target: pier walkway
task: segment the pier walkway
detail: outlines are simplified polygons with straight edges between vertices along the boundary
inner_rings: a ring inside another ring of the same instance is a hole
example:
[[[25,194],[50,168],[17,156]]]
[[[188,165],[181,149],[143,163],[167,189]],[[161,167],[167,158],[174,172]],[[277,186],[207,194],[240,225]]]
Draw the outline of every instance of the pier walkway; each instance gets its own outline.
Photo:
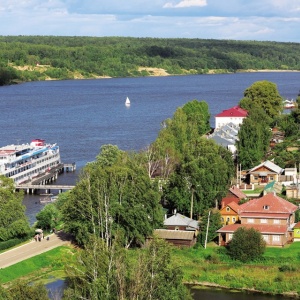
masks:
[[[63,164],[61,163],[56,166],[45,173],[26,182],[21,183],[16,185],[16,189],[19,190],[23,190],[28,194],[33,194],[40,190],[45,190],[45,194],[49,194],[51,190],[58,190],[60,194],[63,191],[70,190],[74,188],[74,186],[72,185],[56,185],[52,183],[58,178],[59,174],[63,173],[64,171],[68,172],[72,172],[76,170],[76,165],[75,163],[67,164]]]

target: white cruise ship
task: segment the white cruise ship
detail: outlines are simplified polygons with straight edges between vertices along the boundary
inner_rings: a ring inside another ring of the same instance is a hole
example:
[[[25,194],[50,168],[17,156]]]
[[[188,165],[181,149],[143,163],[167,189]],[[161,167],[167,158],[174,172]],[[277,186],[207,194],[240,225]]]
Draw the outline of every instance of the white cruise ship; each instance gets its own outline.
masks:
[[[0,148],[0,174],[13,179],[16,184],[20,184],[26,182],[30,182],[36,177],[41,176],[57,166],[61,163],[59,148],[56,144],[46,144],[44,140],[39,139],[35,139],[29,144],[15,145],[11,145],[5,146]]]

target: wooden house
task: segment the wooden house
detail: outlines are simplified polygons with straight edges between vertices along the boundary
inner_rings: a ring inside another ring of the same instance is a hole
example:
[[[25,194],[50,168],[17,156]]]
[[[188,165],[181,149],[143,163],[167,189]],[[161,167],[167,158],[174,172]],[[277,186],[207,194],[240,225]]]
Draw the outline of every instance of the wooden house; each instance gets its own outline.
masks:
[[[199,230],[199,225],[198,221],[194,220],[179,213],[177,213],[166,219],[164,221],[164,227],[169,230],[175,230],[190,231],[194,231],[197,233]]]
[[[295,219],[295,213],[299,207],[279,197],[272,193],[270,193],[260,198],[251,200],[239,206],[239,214],[240,224],[232,224],[224,226],[217,231],[219,235],[219,245],[226,245],[231,240],[234,233],[239,227],[253,228],[259,231],[262,235],[267,245],[278,246],[284,246],[287,242],[292,242],[294,233],[293,230]]]
[[[167,242],[173,244],[174,246],[181,247],[192,247],[196,242],[196,238],[195,231],[175,230],[160,229],[156,229],[155,231],[154,229],[154,235],[159,238],[163,239]]]
[[[235,224],[235,223],[239,221],[239,206],[236,202],[232,202],[221,208],[220,212],[221,216],[221,221],[223,225]]]
[[[247,179],[248,183],[258,185],[265,185],[272,181],[278,182],[279,180],[279,176],[285,171],[282,168],[270,161],[266,161],[256,166],[250,170],[247,174]]]
[[[197,235],[199,231],[199,225],[198,221],[194,220],[179,213],[175,213],[175,214],[168,218],[164,219],[164,229],[155,229],[154,233],[157,237],[163,239],[172,244],[176,246],[182,246],[189,247],[193,246],[196,242]]]

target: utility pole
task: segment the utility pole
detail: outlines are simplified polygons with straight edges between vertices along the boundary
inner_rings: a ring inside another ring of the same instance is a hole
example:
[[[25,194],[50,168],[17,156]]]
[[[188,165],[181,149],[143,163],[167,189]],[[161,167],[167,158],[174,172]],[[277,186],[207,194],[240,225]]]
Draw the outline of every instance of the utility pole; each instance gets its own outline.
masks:
[[[204,248],[206,249],[207,244],[208,232],[210,219],[210,215],[211,211],[209,211],[208,216],[207,226],[206,233],[205,243]]]
[[[190,214],[190,218],[193,219],[193,202],[194,190],[192,187],[191,192],[191,203]]]

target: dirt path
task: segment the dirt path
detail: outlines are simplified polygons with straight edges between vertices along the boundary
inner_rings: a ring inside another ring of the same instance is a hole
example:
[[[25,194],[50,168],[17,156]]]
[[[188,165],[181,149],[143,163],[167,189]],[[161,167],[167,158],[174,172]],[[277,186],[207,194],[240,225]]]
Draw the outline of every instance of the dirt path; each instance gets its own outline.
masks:
[[[66,244],[71,243],[71,237],[63,232],[58,232],[57,234],[53,234],[49,235],[49,241],[46,237],[39,242],[34,240],[30,242],[18,247],[0,254],[0,268],[4,268],[19,262],[37,255],[55,248]]]

